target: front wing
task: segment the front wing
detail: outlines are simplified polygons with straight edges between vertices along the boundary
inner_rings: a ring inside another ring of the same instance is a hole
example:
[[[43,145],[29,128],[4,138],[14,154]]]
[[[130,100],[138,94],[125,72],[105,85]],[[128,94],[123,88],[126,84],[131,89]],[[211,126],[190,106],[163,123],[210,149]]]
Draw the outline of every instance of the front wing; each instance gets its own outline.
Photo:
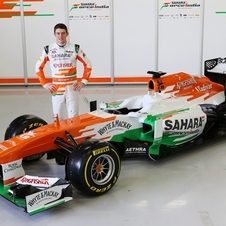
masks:
[[[10,185],[4,186],[2,180],[0,183],[0,195],[6,199],[10,201],[16,205],[25,209],[25,211],[31,215],[41,212],[54,207],[60,205],[73,199],[72,196],[72,185],[67,181],[63,179],[58,179],[56,183],[50,187],[44,188],[38,188],[34,186],[28,184],[24,185],[17,183]]]

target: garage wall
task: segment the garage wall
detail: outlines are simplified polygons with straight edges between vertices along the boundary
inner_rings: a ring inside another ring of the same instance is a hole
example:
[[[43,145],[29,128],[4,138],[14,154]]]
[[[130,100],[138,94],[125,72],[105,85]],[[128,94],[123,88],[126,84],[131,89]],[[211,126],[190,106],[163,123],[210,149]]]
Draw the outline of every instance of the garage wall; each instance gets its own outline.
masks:
[[[113,26],[114,34],[114,81],[117,82],[128,82],[128,81],[137,83],[145,81],[149,77],[146,72],[149,70],[156,70],[156,50],[157,26],[156,28],[157,20],[157,1],[145,0],[114,0],[114,16],[113,20],[114,22]]]
[[[41,54],[43,47],[55,41],[53,34],[54,33],[53,28],[54,24],[59,22],[67,23],[67,20],[65,16],[65,7],[64,0],[57,0],[57,5],[55,0],[35,1],[34,2],[28,1],[27,3],[29,6],[24,5],[24,14],[25,14],[24,18],[25,32],[26,54],[26,59],[25,61],[27,65],[25,65],[27,69],[27,75],[28,79],[27,83],[39,83],[36,76],[35,71],[35,64]],[[46,77],[51,77],[50,68],[45,67]],[[35,12],[34,16],[26,16],[27,10]]]
[[[23,58],[22,35],[22,23],[20,13],[20,6],[15,7],[14,15],[8,14],[7,11],[11,11],[11,7],[9,6],[4,6],[6,7],[1,7],[0,16],[1,37],[1,41],[0,50],[1,56],[0,65],[1,71],[0,73],[1,83],[7,82],[4,78],[22,78],[16,82],[23,82],[24,73],[23,62]]]
[[[185,71],[192,74],[200,74],[200,69],[201,63],[200,59],[202,55],[202,41],[201,39],[202,35],[203,11],[202,13],[203,5],[203,0],[178,1],[166,2],[162,0],[159,3],[159,34],[158,63],[159,61],[158,68],[169,73],[173,73],[177,71]]]
[[[204,10],[204,27],[203,48],[203,61],[210,59],[221,57],[225,58],[226,56],[226,31],[225,27],[226,23],[226,4],[225,0],[218,0],[216,1],[206,0]]]
[[[109,0],[99,0],[94,2],[90,2],[86,0],[82,0],[75,6],[75,0],[69,0],[68,3],[69,23],[70,37],[70,41],[74,43],[78,43],[90,59],[92,62],[93,69],[91,78],[89,82],[106,83],[110,83],[112,80],[111,64],[112,54],[111,49],[112,35],[111,31],[112,11],[112,6]],[[78,64],[78,75],[80,75],[84,72],[81,64]]]
[[[0,80],[0,85],[19,84],[39,84],[34,69],[35,63],[44,46],[55,41],[53,34],[53,26],[59,22],[67,23],[69,30],[69,40],[80,45],[92,61],[93,71],[90,83],[101,84],[112,83],[144,83],[149,77],[146,72],[150,70],[162,70],[168,72],[185,71],[189,73],[201,75],[203,71],[203,60],[221,56],[225,58],[226,32],[224,28],[226,21],[226,6],[224,0],[207,0],[173,1],[167,2],[163,0],[98,0],[94,2],[82,0],[78,1],[70,0],[16,0],[11,4],[4,0],[0,0],[0,14],[1,40],[0,51],[3,55],[0,62],[1,71]],[[82,74],[82,66],[78,67],[78,74]],[[50,77],[50,71],[48,66],[45,73]]]

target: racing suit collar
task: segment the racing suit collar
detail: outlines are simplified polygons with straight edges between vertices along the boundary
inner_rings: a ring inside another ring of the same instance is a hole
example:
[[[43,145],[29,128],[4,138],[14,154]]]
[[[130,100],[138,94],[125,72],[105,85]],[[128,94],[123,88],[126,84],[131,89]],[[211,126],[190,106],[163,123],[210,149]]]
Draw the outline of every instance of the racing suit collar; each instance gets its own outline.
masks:
[[[63,48],[67,43],[68,42],[64,43],[65,44],[61,45],[57,43],[56,43],[59,47]]]

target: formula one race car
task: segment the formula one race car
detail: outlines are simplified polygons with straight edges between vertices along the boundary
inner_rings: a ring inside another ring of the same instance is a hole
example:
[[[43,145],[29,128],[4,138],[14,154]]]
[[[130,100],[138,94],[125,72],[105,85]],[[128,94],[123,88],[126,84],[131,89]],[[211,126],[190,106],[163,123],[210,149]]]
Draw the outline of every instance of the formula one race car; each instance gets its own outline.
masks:
[[[60,121],[57,115],[53,124],[48,124],[42,119],[33,115],[22,115],[11,122],[5,133],[5,140],[0,143],[0,195],[19,206],[23,207],[31,215],[63,203],[72,199],[72,186],[85,194],[95,196],[101,195],[107,192],[115,185],[120,173],[121,158],[127,156],[147,156],[153,160],[157,160],[186,147],[225,135],[226,131],[226,115],[225,92],[224,84],[212,81],[206,76],[199,77],[184,73],[167,74],[160,71],[149,71],[150,79],[147,85],[148,90],[146,94],[106,103],[100,103],[100,107],[93,109],[94,102],[90,103],[92,108],[90,112],[75,117]],[[65,164],[65,178],[48,178],[26,175],[23,166],[24,162],[37,160],[46,154],[48,159],[55,158],[57,164]],[[221,82],[221,75],[216,75]]]

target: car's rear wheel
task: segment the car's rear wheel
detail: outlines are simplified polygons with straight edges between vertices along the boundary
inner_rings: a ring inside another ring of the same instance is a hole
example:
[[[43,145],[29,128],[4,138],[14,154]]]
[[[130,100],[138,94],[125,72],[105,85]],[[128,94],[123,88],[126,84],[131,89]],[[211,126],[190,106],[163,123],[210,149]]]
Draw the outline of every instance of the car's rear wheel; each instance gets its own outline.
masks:
[[[87,195],[96,196],[101,195],[109,191],[115,184],[118,178],[120,173],[121,163],[120,158],[116,150],[113,145],[108,142],[99,141],[99,140],[90,139],[78,145],[72,153],[68,158],[66,162],[66,173],[67,177],[75,188]]]
[[[32,115],[22,115],[13,120],[9,125],[6,130],[4,138],[6,140],[18,135],[29,131],[47,124],[48,123],[39,117]],[[25,161],[35,161],[41,158],[44,154],[39,154],[35,155],[29,156],[23,159]]]

